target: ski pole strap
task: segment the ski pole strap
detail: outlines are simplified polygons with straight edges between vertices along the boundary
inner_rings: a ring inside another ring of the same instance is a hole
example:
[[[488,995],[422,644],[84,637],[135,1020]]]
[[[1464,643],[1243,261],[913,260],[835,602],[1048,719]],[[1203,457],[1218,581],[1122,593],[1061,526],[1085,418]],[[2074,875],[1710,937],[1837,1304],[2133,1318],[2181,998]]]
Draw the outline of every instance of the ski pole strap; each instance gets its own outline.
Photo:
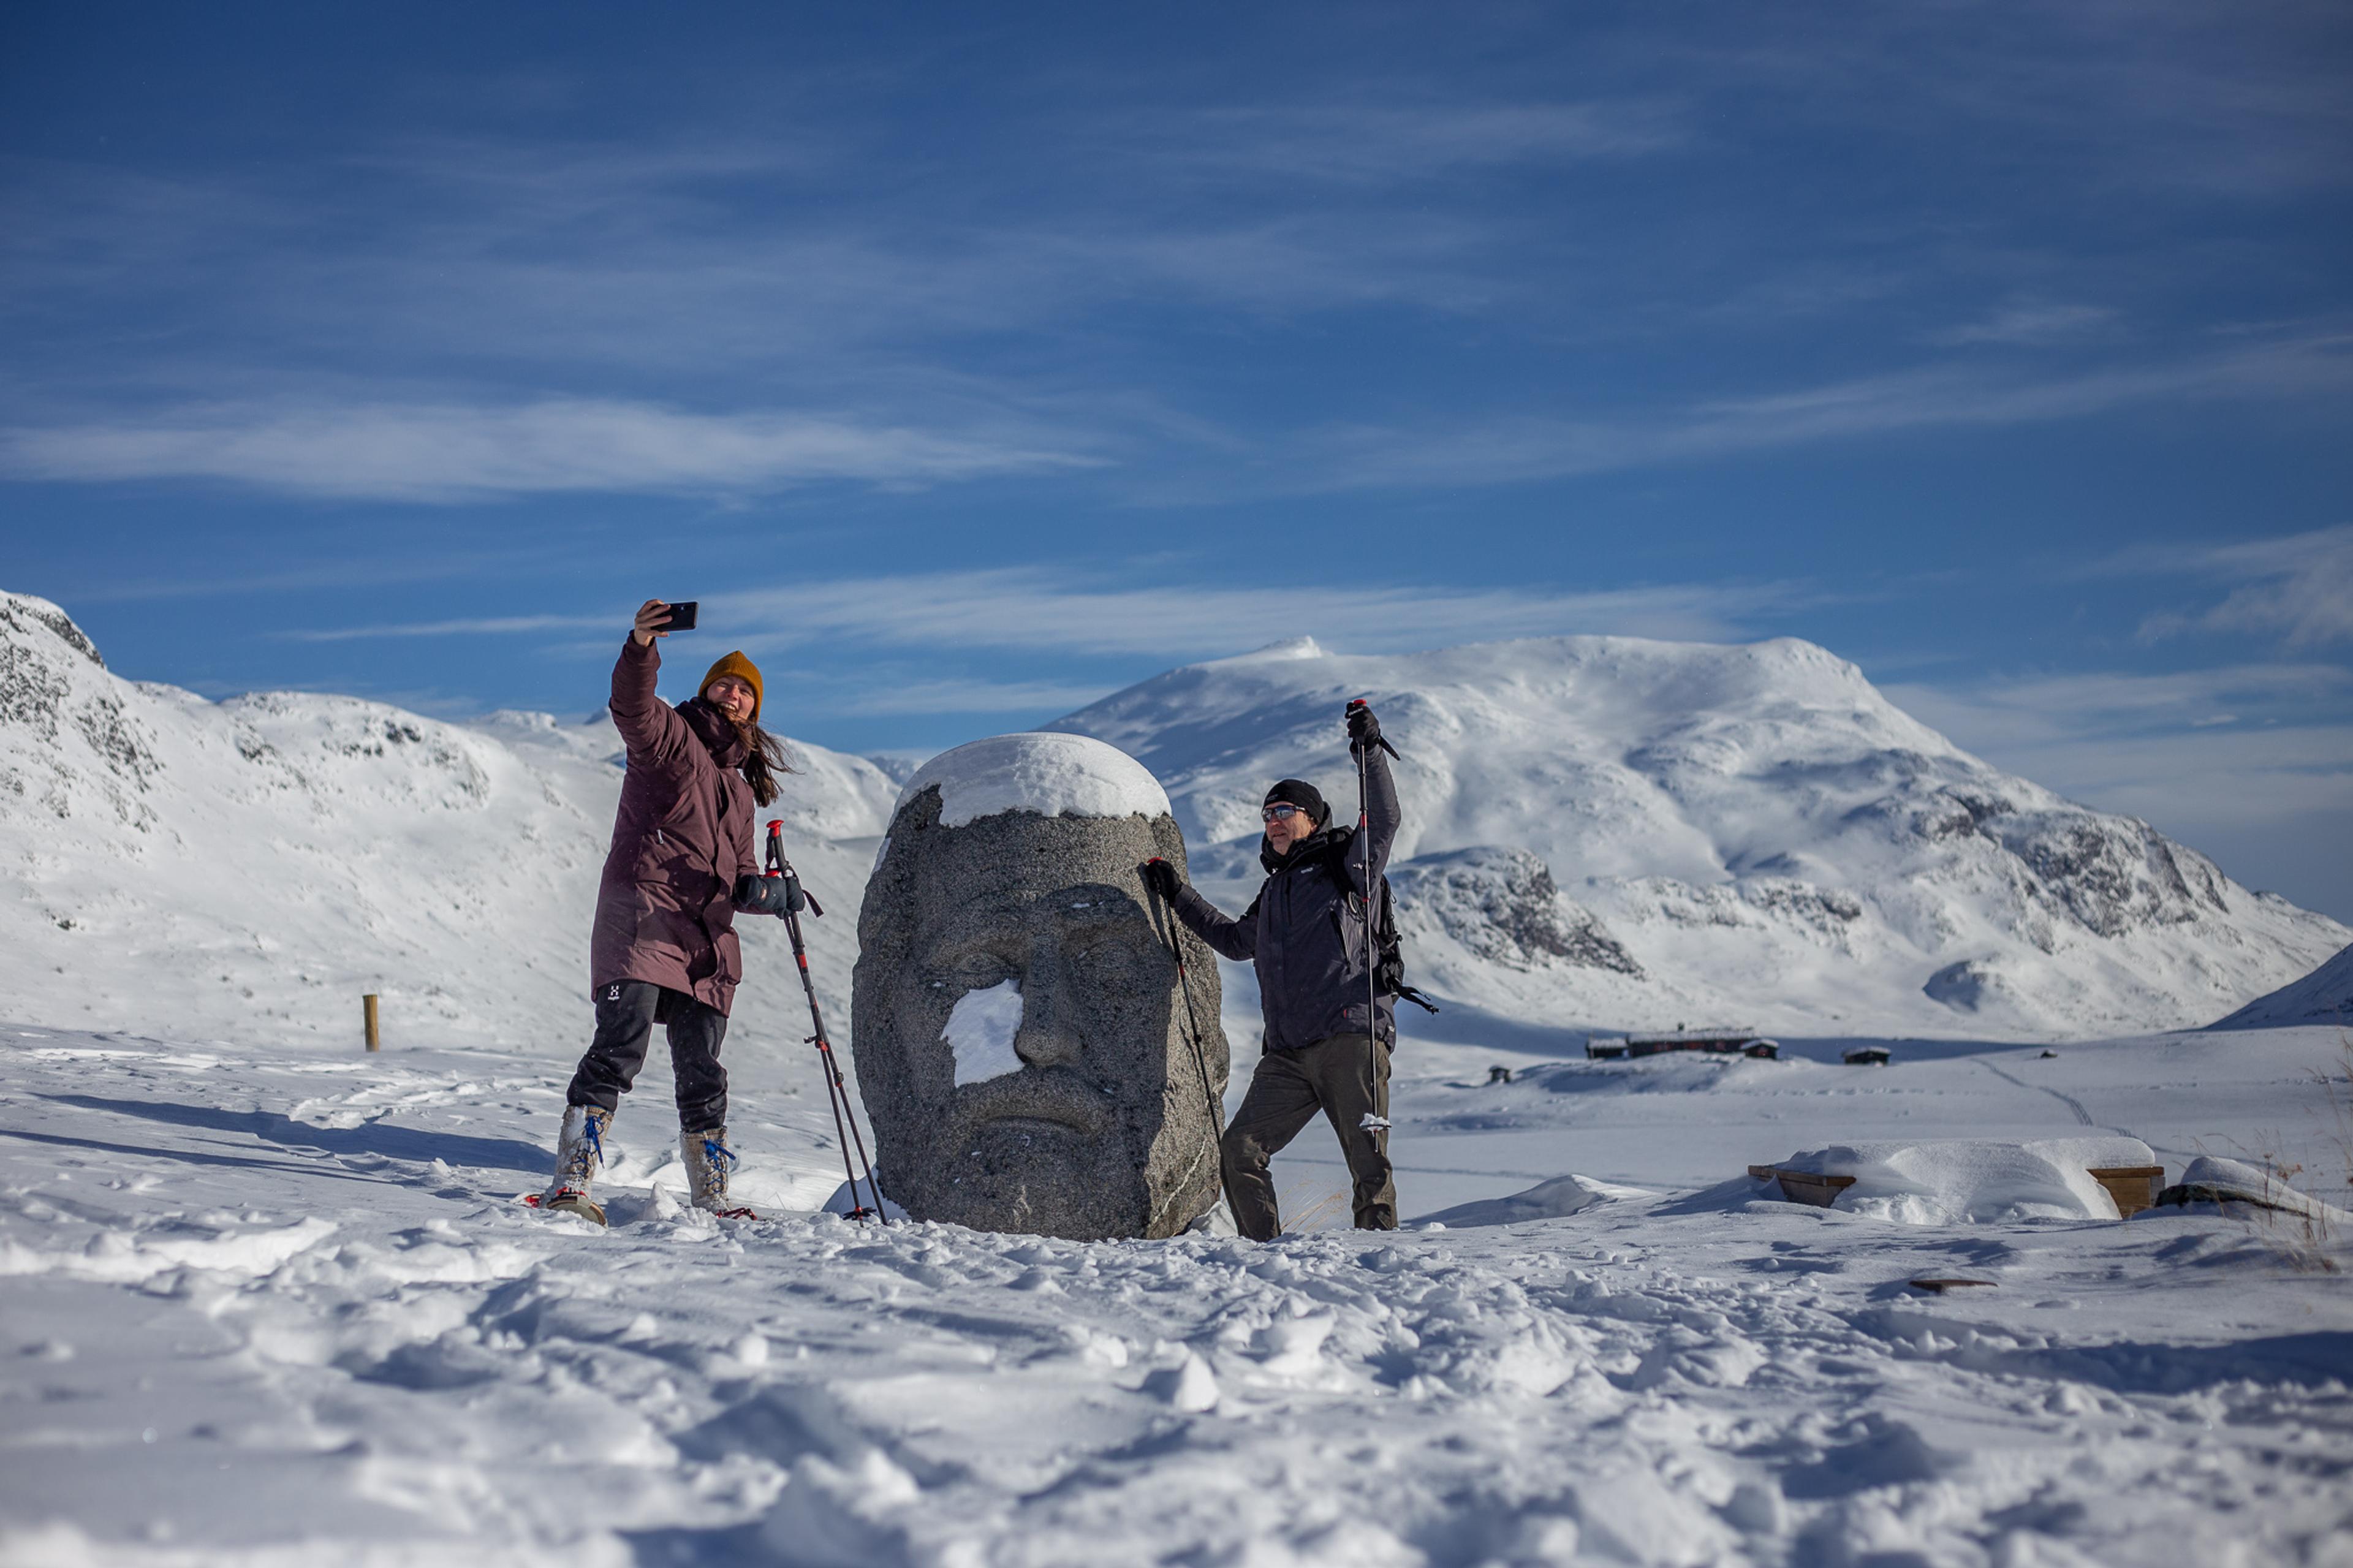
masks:
[[[782,877],[798,880],[783,850],[783,825],[780,819],[772,819],[768,822],[765,850],[765,876],[772,878]],[[822,918],[825,912],[821,905],[804,883],[799,889],[811,918]]]

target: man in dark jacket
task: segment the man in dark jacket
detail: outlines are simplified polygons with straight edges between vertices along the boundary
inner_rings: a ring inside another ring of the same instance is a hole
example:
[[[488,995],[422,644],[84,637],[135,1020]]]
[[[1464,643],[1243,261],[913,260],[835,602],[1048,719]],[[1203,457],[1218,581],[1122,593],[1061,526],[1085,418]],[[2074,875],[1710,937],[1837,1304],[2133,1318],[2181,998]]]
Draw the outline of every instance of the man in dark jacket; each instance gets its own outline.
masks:
[[[1335,827],[1321,793],[1304,780],[1284,779],[1269,789],[1262,805],[1264,886],[1239,920],[1226,917],[1161,860],[1147,866],[1146,878],[1186,924],[1225,958],[1253,963],[1261,989],[1265,1031],[1263,1051],[1245,1099],[1225,1132],[1222,1146],[1225,1191],[1242,1234],[1265,1241],[1280,1233],[1280,1217],[1268,1163],[1321,1109],[1338,1136],[1353,1179],[1355,1225],[1363,1229],[1396,1227],[1395,1188],[1387,1151],[1387,1094],[1394,1027],[1390,997],[1372,995],[1369,977],[1378,954],[1366,948],[1366,899],[1377,894],[1401,816],[1376,720],[1367,707],[1352,705],[1347,714],[1350,751],[1365,774],[1367,816],[1358,828]]]

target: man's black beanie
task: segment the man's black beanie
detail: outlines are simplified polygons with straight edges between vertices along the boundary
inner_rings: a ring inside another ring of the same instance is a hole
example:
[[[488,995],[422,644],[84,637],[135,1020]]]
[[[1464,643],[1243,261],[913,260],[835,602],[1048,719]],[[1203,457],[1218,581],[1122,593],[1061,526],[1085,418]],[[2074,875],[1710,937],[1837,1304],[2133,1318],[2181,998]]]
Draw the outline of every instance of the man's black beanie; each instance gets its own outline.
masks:
[[[1300,779],[1283,779],[1276,784],[1267,792],[1262,805],[1283,802],[1304,808],[1317,827],[1324,826],[1328,820],[1329,809],[1320,793],[1313,784]]]

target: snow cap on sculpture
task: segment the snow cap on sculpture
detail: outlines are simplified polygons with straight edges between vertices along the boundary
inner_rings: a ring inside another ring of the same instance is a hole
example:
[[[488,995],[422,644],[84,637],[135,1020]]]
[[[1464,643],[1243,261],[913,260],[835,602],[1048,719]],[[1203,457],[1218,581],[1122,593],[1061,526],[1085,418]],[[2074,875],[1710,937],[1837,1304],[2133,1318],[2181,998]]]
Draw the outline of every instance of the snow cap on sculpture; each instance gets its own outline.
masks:
[[[942,798],[940,826],[955,827],[1008,811],[1024,810],[1046,816],[1112,817],[1171,816],[1172,808],[1163,787],[1143,765],[1115,747],[1086,736],[1050,732],[1022,732],[987,738],[954,748],[925,763],[901,791],[893,816],[926,789],[938,788]]]
[[[1143,887],[1138,867],[1155,856],[1184,867],[1185,848],[1164,790],[1133,757],[1089,737],[1036,732],[996,737],[958,747],[923,764],[900,794],[861,911],[853,999],[862,1098],[874,1126],[884,1190],[914,1217],[1080,1238],[1173,1235],[1217,1200],[1219,1111],[1228,1069],[1214,960],[1179,927],[1192,993],[1187,1009],[1167,944],[1172,922]]]

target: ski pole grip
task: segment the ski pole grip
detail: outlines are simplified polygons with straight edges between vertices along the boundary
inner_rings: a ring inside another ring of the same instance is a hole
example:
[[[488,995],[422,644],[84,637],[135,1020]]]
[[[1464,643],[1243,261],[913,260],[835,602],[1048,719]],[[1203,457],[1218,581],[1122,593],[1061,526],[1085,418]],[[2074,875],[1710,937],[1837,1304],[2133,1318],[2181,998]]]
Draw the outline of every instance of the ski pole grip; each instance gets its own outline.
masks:
[[[1374,743],[1394,759],[1401,760],[1400,752],[1383,736],[1377,738]],[[1349,715],[1368,706],[1367,700],[1363,698],[1348,700],[1344,711]]]

